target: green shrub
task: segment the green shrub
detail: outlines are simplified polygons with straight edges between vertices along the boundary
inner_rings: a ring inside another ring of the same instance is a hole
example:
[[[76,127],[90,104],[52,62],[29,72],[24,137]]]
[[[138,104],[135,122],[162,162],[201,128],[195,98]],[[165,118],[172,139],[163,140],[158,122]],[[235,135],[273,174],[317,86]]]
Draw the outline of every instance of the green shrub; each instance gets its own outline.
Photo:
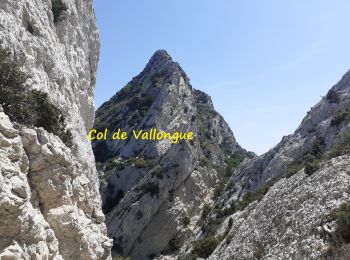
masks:
[[[226,208],[222,209],[216,208],[215,213],[216,211],[216,216],[217,218],[221,218],[225,217],[229,215],[231,215],[236,212],[236,207],[234,202],[232,202],[230,206]]]
[[[349,109],[345,109],[347,110],[341,112],[337,112],[336,115],[332,118],[331,122],[331,126],[338,126],[343,123],[345,122],[345,123],[350,121],[350,111]]]
[[[152,197],[159,194],[159,185],[156,183],[150,182],[148,183],[144,183],[141,187],[141,191],[142,189],[145,193],[149,193]]]
[[[331,215],[334,220],[335,220],[337,225],[335,233],[336,236],[346,243],[350,243],[350,205],[346,203],[345,203],[341,205],[339,209],[335,210]]]
[[[218,199],[221,195],[225,187],[225,183],[224,180],[221,180],[216,186],[214,190],[213,197],[213,199],[214,201]]]
[[[225,160],[226,165],[225,170],[225,177],[231,177],[234,171],[244,159],[245,157],[244,155],[237,153],[235,154],[232,155],[232,156]]]
[[[265,249],[261,246],[263,245],[258,244],[255,248],[254,253],[253,255],[254,259],[259,259],[263,258],[263,257],[266,253],[265,254]]]
[[[143,118],[138,110],[134,112],[133,112],[131,116],[131,117],[128,122],[129,122],[129,126],[130,124],[131,126],[136,124],[136,125],[141,122]]]
[[[317,158],[320,158],[324,153],[324,147],[325,143],[324,142],[324,138],[320,137],[317,137],[312,146],[310,153],[313,156]]]
[[[320,168],[320,162],[318,160],[314,160],[310,162],[308,162],[306,163],[305,168],[305,173],[309,176],[313,174],[315,172]]]
[[[127,105],[131,111],[135,111],[138,110],[142,116],[144,116],[146,112],[147,112],[154,101],[154,97],[149,95],[143,92],[142,97],[139,95],[137,95],[133,96],[127,104]]]
[[[293,163],[288,166],[287,171],[285,175],[288,178],[295,174],[300,170],[305,167],[305,174],[310,175],[320,168],[320,161],[324,158],[325,148],[324,138],[318,136],[312,145],[312,146],[309,152],[304,154],[302,158],[300,160]]]
[[[175,236],[175,237],[170,240],[168,244],[170,250],[174,252],[179,250],[182,247],[183,243],[180,238],[179,238]]]
[[[222,222],[223,221],[216,218],[209,218],[208,222],[204,224],[203,225],[201,229],[206,235],[207,236],[212,236],[214,235],[221,224]]]
[[[219,243],[215,237],[213,236],[209,236],[201,240],[195,242],[193,250],[193,253],[200,257],[204,258],[208,258],[216,248],[217,247]]]
[[[339,134],[340,138],[339,142],[333,146],[331,150],[327,153],[326,157],[329,159],[334,158],[341,155],[350,154],[350,131],[344,131]]]
[[[59,20],[59,18],[63,11],[66,11],[67,9],[66,5],[61,1],[63,0],[52,0],[52,11],[54,18],[54,23],[57,23]]]
[[[6,95],[9,104],[14,103],[19,97],[21,93],[25,91],[24,84],[28,77],[25,73],[21,72],[19,65],[10,59],[8,51],[0,48],[0,84],[1,96]]]
[[[204,167],[212,168],[214,167],[211,161],[206,158],[202,157],[204,158],[201,158],[199,162],[199,166]]]
[[[24,84],[28,76],[20,70],[19,65],[10,59],[9,54],[6,50],[0,49],[0,103],[6,113],[12,121],[31,127],[42,127],[46,130],[60,137],[65,144],[70,147],[72,146],[72,136],[70,132],[66,130],[65,118],[61,110],[52,104],[50,102],[46,93],[36,90],[30,90],[25,88]]]
[[[233,219],[230,217],[229,219],[227,228],[230,229],[232,227],[233,223]]]
[[[244,160],[245,156],[239,153],[235,153],[237,154],[234,154],[229,158],[224,161],[233,168],[237,168],[242,161]]]
[[[142,93],[141,96],[142,100],[141,105],[141,107],[144,107],[149,108],[153,103],[155,98],[147,93]]]
[[[310,153],[307,153],[304,157],[302,163],[304,167],[304,172],[309,176],[319,169],[320,168],[320,164],[323,157],[322,155],[316,156]]]
[[[187,216],[185,216],[182,220],[183,224],[185,227],[189,225],[190,223],[190,218]]]
[[[130,110],[134,111],[138,109],[141,102],[141,98],[138,96],[133,96],[129,102],[127,103],[127,107],[128,106]]]
[[[338,93],[332,89],[330,90],[329,90],[326,96],[326,100],[330,103],[339,103],[340,101],[340,97]]]
[[[120,90],[120,91],[116,93],[116,102],[119,102],[130,96],[135,93],[140,91],[140,88],[131,82],[130,82],[125,86]]]
[[[243,197],[241,201],[239,201],[236,207],[237,210],[244,210],[248,205],[254,201],[260,201],[268,191],[268,186],[258,189],[256,192],[247,192]]]
[[[163,179],[164,170],[163,169],[160,165],[155,166],[151,171],[151,175],[154,177],[155,176],[159,179]]]
[[[285,175],[286,178],[288,178],[292,176],[302,169],[303,167],[304,169],[304,165],[300,163],[296,162],[297,163],[293,163],[289,165],[287,169],[287,173]]]
[[[95,154],[96,161],[100,162],[103,166],[103,170],[106,171],[114,170],[121,171],[125,169],[125,167],[128,163],[127,161],[123,161],[122,159],[121,161],[114,159],[116,158],[111,158],[106,161],[102,161],[98,160],[99,158]],[[101,141],[99,142],[98,142],[96,146],[106,146],[106,149],[108,149],[106,142]],[[95,148],[94,151],[95,153]],[[96,150],[99,151],[101,150]]]
[[[138,210],[136,214],[136,219],[139,220],[143,218],[143,212],[139,210]]]
[[[252,202],[256,200],[255,194],[251,192],[247,192],[243,197],[241,201],[238,202],[238,209],[243,210]]]
[[[230,235],[229,233],[226,237],[226,244],[228,245],[232,240],[234,236],[234,235],[232,232]]]
[[[209,205],[205,204],[202,211],[201,215],[201,219],[203,220],[206,219],[206,218],[209,214],[211,210],[211,207]]]
[[[314,127],[307,130],[307,131],[309,134],[317,132],[316,131],[316,129]]]
[[[165,83],[163,82],[165,81],[166,75],[165,71],[161,71],[156,73],[151,76],[151,83],[157,86],[159,86]]]
[[[148,168],[153,167],[154,163],[152,160],[146,160],[142,158],[132,158],[131,157],[130,162],[133,163],[136,168]]]
[[[130,111],[131,116],[129,116],[129,118],[127,122],[130,126],[140,124],[142,120],[150,108],[154,101],[154,97],[150,95],[147,93],[143,93],[141,94],[136,91],[140,91],[142,90],[138,87],[133,87],[129,83],[129,85],[121,90],[117,97],[118,100],[121,101],[121,97],[125,98],[130,97],[127,102],[126,104]],[[128,96],[124,96],[126,92],[129,92]]]
[[[175,192],[172,188],[170,191],[169,189],[169,194],[168,198],[169,202],[174,202],[175,198]]]

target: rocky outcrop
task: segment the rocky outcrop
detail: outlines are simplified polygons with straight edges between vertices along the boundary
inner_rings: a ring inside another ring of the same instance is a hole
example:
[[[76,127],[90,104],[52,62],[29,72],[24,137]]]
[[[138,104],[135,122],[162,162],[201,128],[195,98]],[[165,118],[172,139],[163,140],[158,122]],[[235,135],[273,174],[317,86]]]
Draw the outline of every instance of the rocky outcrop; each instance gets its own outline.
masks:
[[[98,189],[98,180],[91,146],[86,138],[87,130],[92,127],[94,116],[93,94],[99,51],[99,42],[91,0],[75,1],[70,0],[60,1],[5,0],[0,2],[0,48],[9,50],[12,57],[29,77],[26,83],[27,87],[48,93],[49,101],[64,112],[68,129],[73,135],[73,144],[70,149],[56,136],[41,128],[27,127],[11,122],[6,114],[1,109],[0,116],[0,238],[0,258],[9,259],[109,259],[111,243],[107,237]],[[51,6],[61,2],[65,8],[56,9]]]
[[[255,201],[244,210],[236,213],[225,220],[216,235],[226,237],[208,259],[309,259],[348,259],[350,254],[350,245],[341,240],[336,234],[337,222],[329,217],[332,211],[339,208],[344,203],[349,203],[350,199],[349,191],[350,183],[350,155],[335,158],[327,162],[317,171],[310,176],[306,175],[303,170],[289,178],[283,178],[270,188],[268,192],[260,202]],[[230,217],[233,221],[231,227],[228,225]]]
[[[174,253],[198,227],[201,211],[206,204],[211,204],[213,191],[219,179],[227,178],[231,172],[244,158],[254,156],[239,146],[226,122],[214,109],[210,97],[204,93],[193,89],[186,74],[177,63],[173,61],[166,51],[160,50],[155,53],[143,71],[107,102],[102,105],[96,112],[95,128],[99,130],[109,129],[107,140],[97,141],[93,145],[103,185],[101,189],[109,236],[114,240],[112,255],[130,256],[134,259],[151,259],[162,252],[166,254]],[[158,131],[194,133],[194,139],[187,141],[183,140],[177,143],[172,143],[168,140],[157,141],[137,140],[130,138],[126,140],[111,140],[111,134],[119,129],[132,135],[131,131],[141,129],[145,131],[156,128]]]
[[[0,217],[0,228],[1,240],[0,238],[1,257],[9,259],[30,259],[31,257],[38,259],[62,259],[58,247],[58,242],[55,234],[41,213],[34,207],[30,201],[31,195],[31,189],[27,177],[29,162],[28,158],[25,153],[21,138],[18,131],[14,129],[7,116],[2,112],[0,112],[0,148],[1,176],[0,174],[1,188],[0,192],[1,196],[0,204],[1,206]]]
[[[1,173],[1,214],[0,226],[1,240],[0,245],[2,249],[0,255],[20,259],[108,259],[109,241],[105,236],[104,215],[90,203],[95,200],[94,185],[86,176],[82,166],[76,162],[75,158],[69,149],[62,142],[59,138],[41,129],[33,129],[22,127],[17,131],[6,115],[1,111],[0,116],[0,136],[1,146],[0,151]]]

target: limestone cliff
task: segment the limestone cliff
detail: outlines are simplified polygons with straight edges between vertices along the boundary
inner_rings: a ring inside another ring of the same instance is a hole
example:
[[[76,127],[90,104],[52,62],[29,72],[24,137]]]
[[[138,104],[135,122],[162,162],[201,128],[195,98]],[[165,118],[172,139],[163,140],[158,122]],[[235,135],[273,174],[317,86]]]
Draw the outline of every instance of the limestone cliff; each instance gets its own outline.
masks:
[[[243,162],[234,173],[214,207],[210,209],[201,229],[182,249],[175,259],[191,259],[199,256],[211,259],[350,259],[350,224],[350,112],[350,73],[348,72],[306,116],[294,134],[284,137],[281,142],[264,155]]]
[[[94,116],[93,92],[99,53],[99,39],[91,0],[74,1],[70,0],[1,0],[0,5],[0,47],[10,52],[11,59],[21,66],[21,70],[29,77],[25,84],[28,89],[36,89],[48,94],[48,100],[65,114],[67,128],[73,135],[72,146],[68,147],[56,136],[41,128],[20,125],[10,120],[7,114],[1,109],[0,118],[0,259],[109,259],[111,242],[107,237],[98,189],[98,180],[91,146],[86,138],[87,130],[92,127]]]
[[[194,140],[180,142],[173,144],[168,140],[156,141],[136,140],[132,138],[112,141],[109,136],[106,141],[98,141],[93,144],[101,179],[104,184],[101,188],[104,210],[107,220],[108,234],[114,241],[111,255],[131,256],[132,259],[151,259],[160,253],[169,254],[176,252],[182,245],[198,228],[201,212],[206,205],[212,204],[212,195],[216,187],[216,195],[233,170],[244,158],[253,156],[238,145],[229,127],[222,117],[214,109],[210,97],[204,93],[193,89],[187,76],[178,63],[174,62],[166,51],[160,50],[155,53],[143,71],[129,82],[125,87],[97,110],[96,115],[95,127],[100,130],[108,128],[110,134],[119,128],[130,133],[134,129],[148,130],[154,128],[160,131],[175,132],[194,132]]]

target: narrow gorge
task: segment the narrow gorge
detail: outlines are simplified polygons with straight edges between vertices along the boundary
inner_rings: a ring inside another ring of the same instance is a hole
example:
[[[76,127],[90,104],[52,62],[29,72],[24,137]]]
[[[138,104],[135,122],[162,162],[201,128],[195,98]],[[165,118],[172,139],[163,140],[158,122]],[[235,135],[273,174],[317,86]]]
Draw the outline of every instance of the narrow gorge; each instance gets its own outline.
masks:
[[[93,102],[100,51],[100,41],[92,0],[1,0],[0,5],[0,260],[24,260],[112,260],[192,260],[196,259],[225,260],[283,259],[338,260],[350,260],[350,72],[346,73],[307,114],[293,134],[286,136],[265,154],[258,156],[239,145],[229,125],[217,111],[209,95],[192,86],[186,73],[165,49],[156,51],[141,72],[122,88],[116,86],[117,93],[96,110]],[[156,132],[189,134],[182,140],[171,141],[173,137],[156,138]],[[88,139],[92,129],[106,134],[106,140]],[[112,140],[112,134],[120,129],[130,138]],[[151,132],[144,138],[132,138],[134,131]]]

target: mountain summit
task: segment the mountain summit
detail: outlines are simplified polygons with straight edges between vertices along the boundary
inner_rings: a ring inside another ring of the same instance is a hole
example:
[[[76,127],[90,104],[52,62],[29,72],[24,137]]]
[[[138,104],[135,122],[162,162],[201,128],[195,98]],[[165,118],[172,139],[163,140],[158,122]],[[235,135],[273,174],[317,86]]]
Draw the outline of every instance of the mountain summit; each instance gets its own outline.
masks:
[[[174,62],[171,56],[164,50],[157,50],[152,56],[148,63],[144,69],[133,81],[143,82],[149,79],[153,79],[161,76],[165,78],[170,78],[176,75],[182,75],[183,79],[187,80],[187,76],[186,74],[177,62]]]
[[[97,110],[96,115],[95,128],[101,131],[109,128],[109,138],[105,141],[94,142],[93,147],[99,169],[104,210],[107,220],[108,233],[114,242],[112,255],[130,256],[134,259],[148,259],[153,255],[163,252],[172,253],[197,229],[202,209],[213,203],[213,193],[219,194],[225,183],[242,160],[253,155],[240,147],[225,120],[215,111],[210,97],[201,91],[193,89],[187,76],[178,63],[174,62],[166,51],[160,49],[152,57],[143,71]],[[147,131],[151,129],[172,133],[177,132],[193,132],[194,139],[172,144],[169,140],[149,141],[130,138],[118,141],[110,139],[110,135],[119,129],[130,134],[136,129]]]
[[[173,71],[178,70],[182,71],[182,69],[178,63],[173,61],[172,57],[170,56],[166,50],[160,50],[156,51],[152,56],[145,68],[144,72],[146,73],[150,73],[150,77],[152,73],[153,72],[164,70]]]

